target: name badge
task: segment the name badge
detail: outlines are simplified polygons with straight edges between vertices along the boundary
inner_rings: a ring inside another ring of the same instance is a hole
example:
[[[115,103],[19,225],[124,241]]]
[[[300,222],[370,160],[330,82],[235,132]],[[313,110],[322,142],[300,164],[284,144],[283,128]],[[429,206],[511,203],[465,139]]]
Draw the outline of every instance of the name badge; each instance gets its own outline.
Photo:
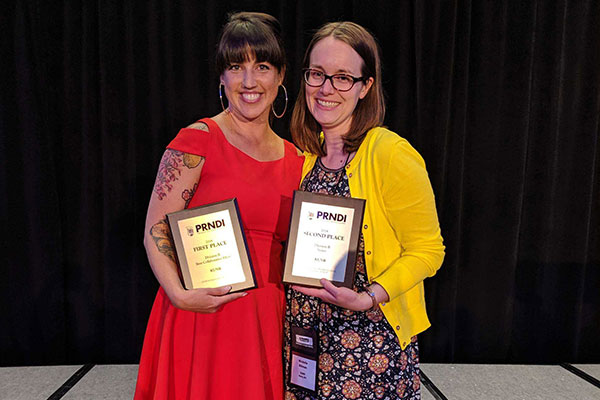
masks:
[[[291,366],[289,379],[289,383],[302,389],[307,390],[316,394],[317,390],[316,385],[318,364],[317,360],[318,350],[318,340],[316,332],[312,329],[306,329],[292,326]]]

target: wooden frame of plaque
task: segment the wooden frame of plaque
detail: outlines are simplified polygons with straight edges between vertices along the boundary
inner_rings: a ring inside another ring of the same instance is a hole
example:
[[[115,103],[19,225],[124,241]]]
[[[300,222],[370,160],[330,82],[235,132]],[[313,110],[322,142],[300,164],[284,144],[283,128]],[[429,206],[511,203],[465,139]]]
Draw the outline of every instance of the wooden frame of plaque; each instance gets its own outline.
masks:
[[[320,278],[330,279],[335,286],[352,288],[355,272],[356,259],[366,200],[355,198],[339,197],[296,190],[294,194],[289,232],[286,250],[283,278],[284,283],[315,287],[321,287]],[[318,268],[309,268],[297,267],[300,262],[305,265],[311,263],[316,264],[323,263],[323,270],[330,276],[319,276]]]
[[[248,252],[246,240],[241,222],[237,200],[235,198],[166,214],[171,231],[177,260],[186,289],[205,288],[212,288],[228,285],[232,287],[230,293],[256,288],[256,283],[254,271]]]

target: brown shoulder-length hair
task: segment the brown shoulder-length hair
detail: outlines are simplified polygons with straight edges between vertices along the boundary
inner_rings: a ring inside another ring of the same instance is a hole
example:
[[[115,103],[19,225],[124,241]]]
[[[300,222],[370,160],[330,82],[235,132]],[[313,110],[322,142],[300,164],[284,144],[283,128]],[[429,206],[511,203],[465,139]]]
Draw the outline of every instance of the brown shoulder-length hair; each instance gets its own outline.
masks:
[[[363,27],[353,22],[344,21],[328,23],[319,29],[314,35],[304,55],[303,68],[309,68],[311,50],[319,41],[330,36],[349,45],[359,54],[363,61],[361,75],[366,78],[373,77],[373,83],[367,95],[358,102],[353,113],[350,129],[344,136],[344,150],[349,153],[357,150],[366,135],[367,131],[374,127],[383,125],[385,113],[385,105],[381,80],[381,65],[378,45],[372,34]],[[319,137],[320,126],[308,110],[306,99],[305,83],[303,79],[293,111],[290,128],[294,142],[304,151],[321,156],[327,155],[321,145]]]
[[[277,68],[278,72],[285,72],[286,60],[281,31],[281,26],[278,20],[269,14],[254,12],[239,12],[230,15],[222,30],[218,44],[215,58],[217,71],[220,76],[231,64],[247,62],[249,57],[254,56],[257,62],[268,62]]]

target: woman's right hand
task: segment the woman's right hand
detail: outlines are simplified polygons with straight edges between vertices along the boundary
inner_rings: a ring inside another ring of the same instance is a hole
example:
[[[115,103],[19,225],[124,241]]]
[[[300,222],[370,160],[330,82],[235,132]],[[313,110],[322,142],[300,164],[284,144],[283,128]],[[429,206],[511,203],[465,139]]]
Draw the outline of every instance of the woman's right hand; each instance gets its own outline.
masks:
[[[221,306],[225,304],[245,296],[249,293],[245,292],[228,294],[231,289],[231,285],[217,288],[203,288],[186,290],[182,288],[177,294],[169,297],[173,305],[178,308],[187,311],[203,313],[213,313],[219,310]]]

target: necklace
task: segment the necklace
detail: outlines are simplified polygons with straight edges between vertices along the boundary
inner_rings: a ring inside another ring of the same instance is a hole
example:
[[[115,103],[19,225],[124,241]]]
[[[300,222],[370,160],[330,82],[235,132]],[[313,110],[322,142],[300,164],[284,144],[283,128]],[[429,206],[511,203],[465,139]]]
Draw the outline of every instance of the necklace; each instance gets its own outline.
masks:
[[[342,164],[343,168],[344,167],[348,164],[349,160],[350,157],[352,153],[347,153],[346,157],[339,160],[339,164]],[[322,150],[325,152],[326,152],[326,144],[324,140],[321,145]],[[321,160],[321,164],[325,167],[324,163],[322,163],[323,156],[318,158]],[[334,162],[333,164],[338,164]]]

